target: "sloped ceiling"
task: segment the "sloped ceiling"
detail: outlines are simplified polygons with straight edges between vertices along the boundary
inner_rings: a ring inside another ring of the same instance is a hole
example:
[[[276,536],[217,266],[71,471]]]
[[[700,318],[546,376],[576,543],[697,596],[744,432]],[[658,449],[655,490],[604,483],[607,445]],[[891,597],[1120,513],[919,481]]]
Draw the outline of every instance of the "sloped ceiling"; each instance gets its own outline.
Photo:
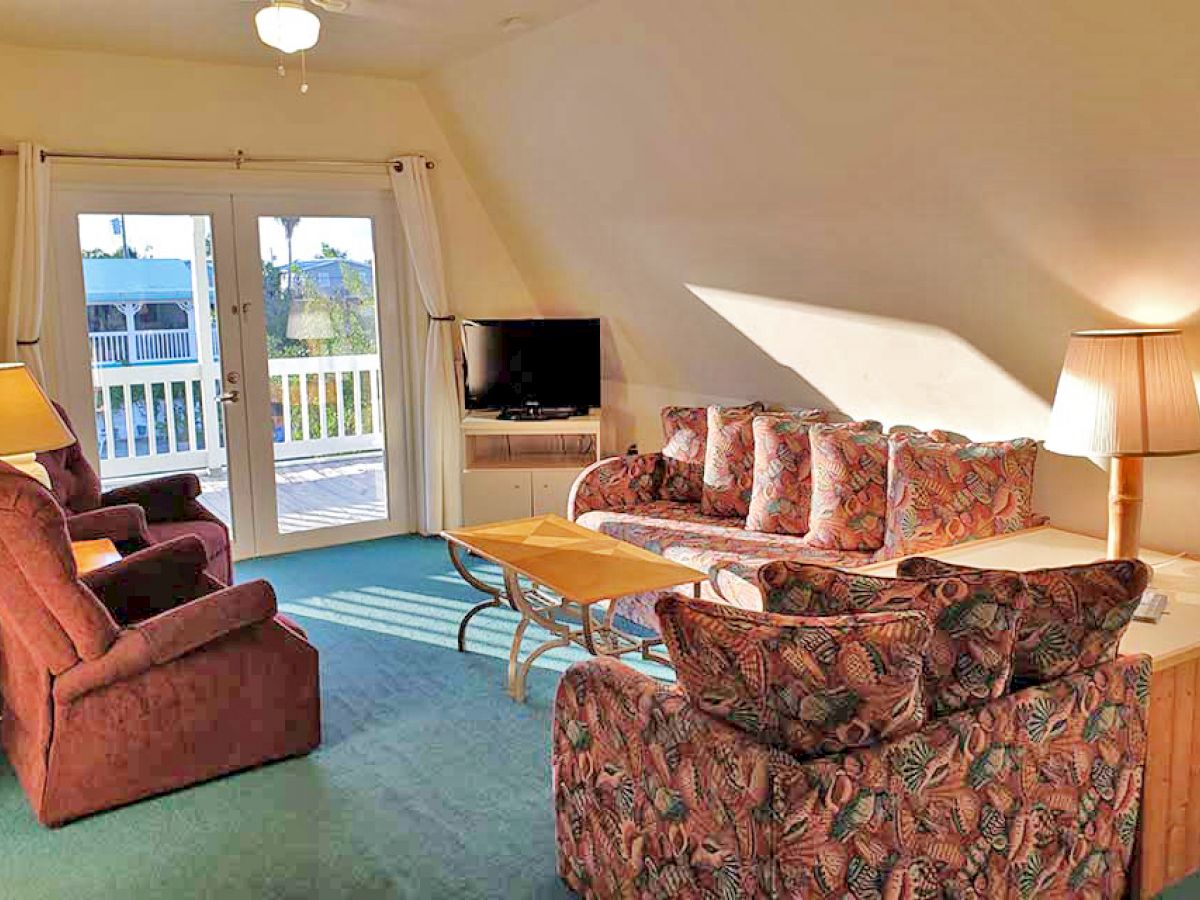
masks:
[[[1149,6],[1116,2],[1005,3],[974,0],[849,3],[602,0],[571,16],[478,56],[441,67],[421,82],[544,312],[604,315],[609,323],[608,376],[633,408],[637,398],[754,397],[794,404],[832,402],[850,413],[989,434],[1041,433],[1069,331],[1129,321],[1184,324],[1194,341],[1200,301],[1200,65],[1200,6],[1175,0]],[[1200,550],[1200,467],[1191,459],[1152,465],[1147,532],[1165,545]],[[1102,523],[1104,472],[1086,464],[1054,476],[1064,487],[1045,494],[1068,521]],[[653,440],[654,411],[650,401],[621,415],[644,440]]]

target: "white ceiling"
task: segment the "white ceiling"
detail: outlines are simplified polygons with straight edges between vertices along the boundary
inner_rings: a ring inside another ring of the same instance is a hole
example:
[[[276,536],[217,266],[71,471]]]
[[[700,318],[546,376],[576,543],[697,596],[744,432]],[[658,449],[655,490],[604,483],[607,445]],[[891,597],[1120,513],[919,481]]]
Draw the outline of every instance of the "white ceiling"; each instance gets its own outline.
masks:
[[[161,57],[172,57],[268,66],[275,64],[274,53],[259,42],[253,32],[252,16],[267,0],[0,0],[0,43],[88,50]],[[322,38],[308,60],[313,69],[404,77],[419,75],[443,62],[471,54],[514,37],[520,31],[506,31],[500,23],[517,15],[532,29],[586,5],[591,0],[350,0],[347,12],[336,14],[313,8],[322,19]]]

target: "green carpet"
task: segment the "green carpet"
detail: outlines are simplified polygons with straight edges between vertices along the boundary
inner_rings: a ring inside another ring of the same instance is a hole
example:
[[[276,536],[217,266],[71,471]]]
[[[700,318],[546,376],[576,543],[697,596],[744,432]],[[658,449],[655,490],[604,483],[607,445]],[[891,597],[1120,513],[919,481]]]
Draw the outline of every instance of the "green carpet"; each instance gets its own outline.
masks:
[[[304,626],[321,653],[324,743],[313,755],[225,778],[73,823],[54,832],[37,826],[8,765],[0,766],[0,898],[334,898],[569,897],[554,871],[554,840],[548,744],[550,709],[559,671],[582,655],[571,650],[548,653],[530,675],[528,703],[516,705],[504,692],[505,659],[516,614],[491,609],[472,620],[467,655],[454,652],[455,631],[462,612],[480,597],[453,574],[441,541],[403,537],[246,562],[238,566],[238,580],[264,576],[275,585],[282,608]]]

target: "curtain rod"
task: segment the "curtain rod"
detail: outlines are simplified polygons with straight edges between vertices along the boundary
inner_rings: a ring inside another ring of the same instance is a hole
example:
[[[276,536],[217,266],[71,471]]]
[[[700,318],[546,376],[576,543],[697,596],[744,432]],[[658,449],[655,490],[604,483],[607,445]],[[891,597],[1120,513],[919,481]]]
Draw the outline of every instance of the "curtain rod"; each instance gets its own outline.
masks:
[[[43,162],[49,159],[65,159],[134,162],[172,162],[218,164],[231,164],[240,169],[245,164],[299,164],[344,166],[348,165],[377,166],[389,165],[396,167],[397,171],[402,171],[402,163],[397,159],[377,160],[270,156],[253,156],[239,150],[233,155],[124,154],[114,153],[74,151],[51,151],[43,150],[40,155]],[[0,148],[0,156],[16,156],[18,151],[14,149]],[[437,166],[434,160],[425,158],[426,169],[433,169]]]

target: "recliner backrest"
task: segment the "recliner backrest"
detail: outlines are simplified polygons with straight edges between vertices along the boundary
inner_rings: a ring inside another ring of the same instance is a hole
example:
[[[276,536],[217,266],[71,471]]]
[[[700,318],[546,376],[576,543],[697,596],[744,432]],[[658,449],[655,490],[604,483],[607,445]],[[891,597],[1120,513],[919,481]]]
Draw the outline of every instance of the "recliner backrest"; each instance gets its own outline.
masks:
[[[37,460],[48,470],[55,499],[70,514],[87,512],[99,507],[101,503],[101,482],[95,470],[83,453],[78,440],[68,446],[57,450],[38,453]],[[74,436],[75,431],[68,415],[60,404],[53,402],[53,406]]]
[[[13,630],[52,674],[58,674],[81,660],[91,660],[103,655],[116,638],[119,629],[109,612],[79,579],[63,512],[48,490],[38,482],[6,464],[0,462],[0,632]]]

